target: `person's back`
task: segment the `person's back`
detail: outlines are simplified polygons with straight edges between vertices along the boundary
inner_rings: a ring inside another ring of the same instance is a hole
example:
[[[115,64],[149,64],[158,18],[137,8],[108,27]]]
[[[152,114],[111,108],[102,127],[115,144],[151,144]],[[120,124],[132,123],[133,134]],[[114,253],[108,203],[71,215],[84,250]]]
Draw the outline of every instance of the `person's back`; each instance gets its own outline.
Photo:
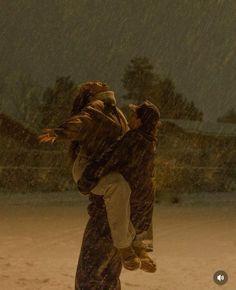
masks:
[[[53,129],[53,132],[58,140],[78,141],[80,146],[87,156],[92,158],[96,155],[102,154],[104,150],[108,147],[109,143],[115,141],[118,137],[123,135],[127,131],[128,127],[126,121],[126,120],[120,110],[113,105],[107,105],[104,101],[95,99],[90,101],[79,113],[71,117],[58,127]],[[114,93],[110,91],[108,92],[103,92],[106,93]],[[114,114],[114,110],[116,110],[117,114]]]

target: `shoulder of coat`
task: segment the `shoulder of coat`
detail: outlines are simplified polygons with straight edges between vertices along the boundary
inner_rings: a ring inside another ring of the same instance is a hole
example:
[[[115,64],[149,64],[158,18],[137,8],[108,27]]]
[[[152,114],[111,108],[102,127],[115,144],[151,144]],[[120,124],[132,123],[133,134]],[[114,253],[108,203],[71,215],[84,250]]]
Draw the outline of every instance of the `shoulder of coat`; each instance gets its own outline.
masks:
[[[94,100],[93,102],[89,103],[89,104],[87,108],[88,109],[95,109],[103,112],[105,107],[104,102],[100,100]]]

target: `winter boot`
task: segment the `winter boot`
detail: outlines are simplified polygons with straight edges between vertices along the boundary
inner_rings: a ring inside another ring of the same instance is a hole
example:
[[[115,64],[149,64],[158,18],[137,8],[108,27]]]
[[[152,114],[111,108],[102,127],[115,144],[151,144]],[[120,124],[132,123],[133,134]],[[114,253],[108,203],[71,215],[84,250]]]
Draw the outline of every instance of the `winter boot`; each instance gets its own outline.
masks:
[[[133,247],[134,251],[141,261],[141,267],[140,267],[143,271],[147,272],[152,273],[156,272],[156,265],[154,261],[152,259],[148,254],[145,248]]]
[[[118,249],[121,256],[122,263],[125,269],[132,271],[140,268],[141,266],[141,262],[139,258],[136,254],[134,250],[131,246],[124,248],[120,248]]]

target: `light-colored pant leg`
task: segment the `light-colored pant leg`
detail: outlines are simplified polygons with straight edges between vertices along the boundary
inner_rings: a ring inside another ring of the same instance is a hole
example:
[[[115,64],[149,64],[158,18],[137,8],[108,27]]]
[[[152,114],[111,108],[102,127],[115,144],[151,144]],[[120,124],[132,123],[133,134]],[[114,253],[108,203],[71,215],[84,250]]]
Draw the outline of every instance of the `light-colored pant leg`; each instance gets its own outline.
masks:
[[[75,161],[74,162],[72,169],[72,175],[75,183],[77,184],[78,181],[81,177],[83,172],[87,165],[88,161],[87,157],[85,155],[79,154],[78,155]]]
[[[130,197],[131,191],[130,187],[128,183],[120,173],[116,172],[112,172],[100,179],[99,183],[97,185],[91,192],[95,194],[104,196],[104,200],[106,208],[108,220],[110,228],[114,246],[118,248],[124,248],[130,246],[135,236],[135,230],[130,220]]]
[[[103,196],[106,208],[108,221],[110,228],[114,246],[118,248],[124,248],[130,246],[135,236],[135,230],[130,220],[130,198],[131,190],[129,184],[121,174],[117,172],[113,172],[101,178],[99,182],[96,187],[92,190],[93,194]],[[79,154],[73,166],[72,173],[75,182],[77,183],[83,172],[87,164],[87,158]]]

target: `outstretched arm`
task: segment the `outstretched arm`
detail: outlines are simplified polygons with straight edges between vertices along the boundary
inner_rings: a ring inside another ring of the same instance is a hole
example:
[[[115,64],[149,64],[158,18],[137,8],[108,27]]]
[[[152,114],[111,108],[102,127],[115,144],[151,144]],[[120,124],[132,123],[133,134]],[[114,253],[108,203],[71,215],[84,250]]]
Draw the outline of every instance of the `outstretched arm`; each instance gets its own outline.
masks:
[[[39,135],[38,139],[40,143],[54,143],[55,141],[66,140],[73,141],[75,140],[82,141],[91,129],[91,118],[88,112],[84,111],[77,115],[70,118],[65,122],[63,124],[56,128],[46,128],[42,130],[43,134]]]

